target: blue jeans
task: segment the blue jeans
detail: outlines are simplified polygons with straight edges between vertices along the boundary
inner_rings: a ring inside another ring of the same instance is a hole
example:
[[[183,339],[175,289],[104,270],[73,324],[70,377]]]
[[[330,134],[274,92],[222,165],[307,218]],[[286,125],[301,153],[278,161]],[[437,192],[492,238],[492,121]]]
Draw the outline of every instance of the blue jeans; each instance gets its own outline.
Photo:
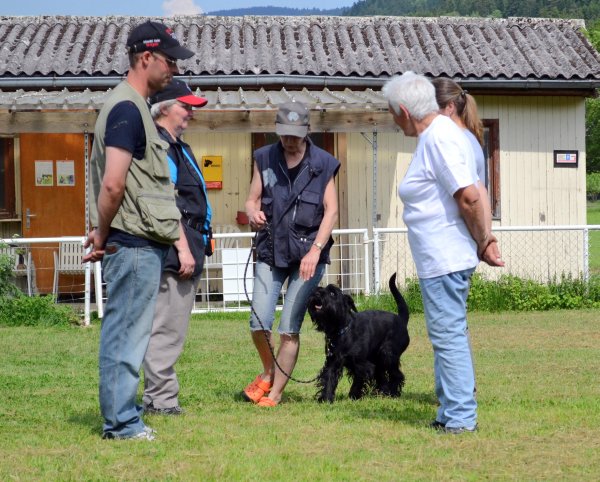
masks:
[[[325,268],[325,264],[318,264],[313,277],[305,282],[299,275],[299,266],[287,269],[271,267],[263,262],[257,261],[254,275],[252,304],[263,326],[260,325],[253,312],[250,321],[250,327],[252,331],[263,330],[271,331],[274,322],[276,305],[284,283],[287,278],[288,283],[278,331],[281,334],[299,334],[307,308],[307,300],[322,278]]]
[[[475,426],[477,421],[477,405],[474,395],[475,385],[473,363],[468,334],[466,316],[466,304],[473,268],[433,278],[419,280],[423,299],[426,323],[429,337],[433,347],[434,361],[435,391],[440,403],[436,419],[450,427],[460,427],[471,428]]]
[[[103,275],[107,289],[107,301],[101,329],[99,356],[99,397],[101,412],[104,419],[103,429],[105,434],[109,432],[118,437],[125,438],[133,436],[143,431],[145,426],[141,419],[142,407],[136,404],[140,368],[149,342],[157,293],[166,250],[152,247],[134,248],[122,246],[116,243],[108,243],[102,263]]]

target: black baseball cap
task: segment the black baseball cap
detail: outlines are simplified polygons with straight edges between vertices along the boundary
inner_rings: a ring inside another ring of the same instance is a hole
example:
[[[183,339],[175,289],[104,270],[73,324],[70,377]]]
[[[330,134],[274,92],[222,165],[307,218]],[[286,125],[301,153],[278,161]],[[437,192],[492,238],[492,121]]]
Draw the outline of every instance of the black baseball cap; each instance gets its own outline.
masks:
[[[193,56],[194,52],[183,47],[176,37],[172,29],[160,22],[146,21],[133,29],[129,34],[126,45],[129,53],[135,53],[147,51],[158,51],[163,53],[174,59],[187,59]]]
[[[175,99],[185,104],[197,107],[202,107],[208,103],[208,100],[202,97],[196,96],[185,82],[174,78],[163,90],[158,92],[149,98],[150,104],[155,104],[161,102]]]

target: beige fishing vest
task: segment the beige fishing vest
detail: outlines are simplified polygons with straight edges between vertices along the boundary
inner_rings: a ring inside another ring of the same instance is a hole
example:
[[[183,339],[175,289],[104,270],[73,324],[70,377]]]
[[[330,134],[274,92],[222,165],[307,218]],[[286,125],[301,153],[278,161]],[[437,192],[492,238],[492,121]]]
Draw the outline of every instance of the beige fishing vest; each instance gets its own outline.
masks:
[[[146,136],[146,149],[143,159],[132,159],[126,179],[125,192],[120,208],[111,223],[111,227],[121,230],[130,234],[162,243],[171,244],[178,239],[180,214],[175,203],[175,195],[166,158],[169,145],[160,138],[145,100],[127,81],[123,81],[114,89],[101,110],[95,125],[95,135],[91,158],[90,192],[89,201],[92,226],[98,225],[97,201],[105,169],[106,157],[106,148],[104,142],[107,118],[113,107],[120,102],[127,100],[134,102],[141,114]]]

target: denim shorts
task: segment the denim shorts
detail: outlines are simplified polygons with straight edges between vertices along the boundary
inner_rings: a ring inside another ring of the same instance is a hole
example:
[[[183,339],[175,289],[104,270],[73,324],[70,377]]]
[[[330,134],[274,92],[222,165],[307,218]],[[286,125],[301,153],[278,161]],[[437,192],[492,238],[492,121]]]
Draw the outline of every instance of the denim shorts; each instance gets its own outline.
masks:
[[[315,271],[315,275],[308,281],[304,281],[299,275],[299,266],[291,268],[272,268],[266,263],[258,261],[255,267],[252,304],[254,311],[250,319],[250,329],[254,331],[261,330],[272,331],[275,315],[276,305],[284,283],[288,280],[284,303],[278,330],[279,334],[299,334],[303,320],[307,310],[307,302],[310,295],[320,282],[325,270],[325,264],[318,264]]]

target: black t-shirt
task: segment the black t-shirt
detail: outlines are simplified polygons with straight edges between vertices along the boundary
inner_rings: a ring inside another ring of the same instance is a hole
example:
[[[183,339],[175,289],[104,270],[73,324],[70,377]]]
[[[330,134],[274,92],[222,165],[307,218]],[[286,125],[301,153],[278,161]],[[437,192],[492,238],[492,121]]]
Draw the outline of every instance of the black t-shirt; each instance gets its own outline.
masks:
[[[146,147],[146,137],[143,122],[140,111],[132,101],[122,101],[114,106],[110,112],[107,119],[105,134],[105,146],[121,148],[131,153],[134,158],[138,159],[142,159],[144,155]]]
[[[293,183],[301,170],[304,166],[305,164],[306,152],[305,155],[298,165],[292,168],[288,168],[288,178],[289,176],[291,182]]]

